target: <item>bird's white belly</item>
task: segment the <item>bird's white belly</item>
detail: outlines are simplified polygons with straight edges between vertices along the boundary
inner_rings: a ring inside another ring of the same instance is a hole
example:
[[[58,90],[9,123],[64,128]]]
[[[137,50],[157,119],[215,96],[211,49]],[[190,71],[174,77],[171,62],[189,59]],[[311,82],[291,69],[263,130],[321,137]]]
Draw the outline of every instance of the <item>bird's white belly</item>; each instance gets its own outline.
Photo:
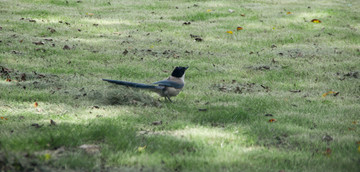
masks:
[[[161,96],[166,97],[170,97],[177,96],[181,90],[182,89],[178,89],[171,87],[167,87],[163,92]]]

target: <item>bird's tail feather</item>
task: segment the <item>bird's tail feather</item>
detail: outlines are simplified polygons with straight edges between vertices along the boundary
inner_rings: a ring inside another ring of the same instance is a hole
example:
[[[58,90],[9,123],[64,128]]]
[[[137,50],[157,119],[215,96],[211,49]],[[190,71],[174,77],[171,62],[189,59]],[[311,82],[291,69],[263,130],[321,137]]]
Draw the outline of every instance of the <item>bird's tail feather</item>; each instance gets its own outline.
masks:
[[[114,80],[107,79],[103,79],[101,80],[106,81],[108,82],[117,84],[131,87],[146,89],[155,89],[160,90],[158,89],[163,89],[163,87],[159,86],[145,84],[139,83],[130,82],[126,81]]]

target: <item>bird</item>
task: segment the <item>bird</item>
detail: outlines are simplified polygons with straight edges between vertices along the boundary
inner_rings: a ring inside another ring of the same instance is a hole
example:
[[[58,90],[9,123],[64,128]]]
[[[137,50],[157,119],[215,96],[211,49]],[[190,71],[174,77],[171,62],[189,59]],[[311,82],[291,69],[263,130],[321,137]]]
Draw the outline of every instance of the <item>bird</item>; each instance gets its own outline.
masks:
[[[172,97],[177,96],[181,91],[185,85],[185,80],[184,82],[185,76],[185,71],[190,67],[185,67],[177,66],[173,71],[170,76],[166,79],[152,83],[151,85],[149,84],[136,83],[127,81],[116,80],[106,79],[102,79],[103,81],[107,81],[107,82],[125,86],[143,89],[145,89],[156,92],[157,93],[162,97],[163,97],[171,102],[173,101],[169,98]]]

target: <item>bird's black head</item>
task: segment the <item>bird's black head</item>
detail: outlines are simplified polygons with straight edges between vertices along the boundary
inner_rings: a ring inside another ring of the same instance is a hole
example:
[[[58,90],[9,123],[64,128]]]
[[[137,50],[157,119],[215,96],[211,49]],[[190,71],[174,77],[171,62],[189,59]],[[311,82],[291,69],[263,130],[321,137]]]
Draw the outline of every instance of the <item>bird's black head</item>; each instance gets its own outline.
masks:
[[[188,70],[188,67],[187,67],[176,67],[173,71],[171,75],[171,76],[176,77],[182,77],[184,74],[187,68]]]

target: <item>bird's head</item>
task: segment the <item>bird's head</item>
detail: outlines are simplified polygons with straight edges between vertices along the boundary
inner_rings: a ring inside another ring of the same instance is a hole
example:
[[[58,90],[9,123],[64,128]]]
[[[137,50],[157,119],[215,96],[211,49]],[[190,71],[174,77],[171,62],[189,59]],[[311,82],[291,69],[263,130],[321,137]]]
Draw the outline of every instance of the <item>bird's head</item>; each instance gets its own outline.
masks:
[[[178,66],[180,67],[176,67],[173,71],[171,75],[171,76],[180,78],[181,77],[185,74],[185,72],[188,68],[189,67],[184,67]]]

